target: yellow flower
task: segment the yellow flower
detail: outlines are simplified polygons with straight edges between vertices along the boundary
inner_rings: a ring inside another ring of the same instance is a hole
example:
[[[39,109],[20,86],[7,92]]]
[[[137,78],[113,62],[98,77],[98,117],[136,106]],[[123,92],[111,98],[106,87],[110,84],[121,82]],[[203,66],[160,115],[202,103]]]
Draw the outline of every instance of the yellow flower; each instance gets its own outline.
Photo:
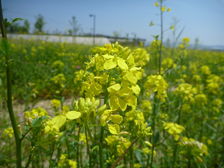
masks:
[[[161,6],[161,10],[163,13],[166,9],[166,7],[164,5],[162,8]]]
[[[154,5],[157,7],[160,5],[156,2]]]
[[[168,7],[167,12],[170,12],[171,10],[171,8],[169,8]]]
[[[180,95],[182,99],[188,101],[192,101],[190,102],[194,101],[194,98],[193,97],[196,92],[196,90],[194,87],[193,89],[191,85],[186,83],[183,83],[181,84],[176,88],[175,93]]]
[[[205,94],[199,94],[195,96],[196,105],[197,104],[199,104],[203,106],[204,105],[207,103],[207,99]]]
[[[173,32],[174,30],[174,26],[173,24],[170,28]]]
[[[104,64],[104,68],[105,70],[109,70],[114,68],[118,65],[120,69],[125,70],[129,69],[128,68],[128,67],[124,59],[119,57],[116,55],[112,56],[112,55],[105,54],[107,55],[103,55],[103,56],[106,60]]]
[[[163,122],[164,129],[168,130],[169,134],[173,135],[175,140],[178,141],[179,139],[179,135],[184,129],[185,131],[184,127],[175,123],[169,123]]]
[[[153,21],[151,21],[149,26],[153,26],[154,25]]]
[[[141,168],[143,166],[138,163],[134,163],[134,168]]]
[[[12,127],[8,127],[10,128],[5,129],[3,133],[3,137],[6,137],[7,134],[11,139],[13,137],[14,133],[14,131]]]
[[[166,90],[168,87],[168,85],[161,75],[152,75],[147,77],[147,80],[144,86],[146,90],[146,95],[149,96],[154,93],[157,92],[157,98],[158,98],[165,102],[165,97],[167,97],[167,93]]]
[[[57,100],[58,99],[54,99],[52,100],[51,101],[51,106],[54,108],[59,108],[61,104],[61,101]]]

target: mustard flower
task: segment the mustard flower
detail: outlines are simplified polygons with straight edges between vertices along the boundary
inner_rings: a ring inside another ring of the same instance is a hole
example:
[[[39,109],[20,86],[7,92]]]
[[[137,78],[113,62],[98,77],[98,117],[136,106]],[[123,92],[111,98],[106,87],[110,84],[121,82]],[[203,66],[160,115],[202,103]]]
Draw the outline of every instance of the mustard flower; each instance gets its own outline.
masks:
[[[127,138],[123,138],[122,136],[112,135],[110,135],[105,138],[105,139],[107,143],[107,145],[109,145],[111,151],[115,151],[113,150],[116,149],[116,151],[118,154],[118,156],[121,156],[125,151],[127,149],[130,147],[131,143]]]
[[[163,12],[167,9],[165,8],[167,7],[163,6],[159,9]]]
[[[173,24],[170,28],[173,32],[174,30],[174,26]],[[167,10],[169,13],[168,9]],[[169,9],[170,9],[170,8],[169,7]]]
[[[183,137],[181,142],[178,143],[182,146],[182,149],[180,153],[182,155],[188,158],[193,156],[197,157],[201,156],[205,154],[207,157],[208,153],[208,149],[207,146],[202,143],[199,142],[191,138],[188,139],[187,137]]]
[[[94,98],[93,96],[92,98],[88,98],[84,99],[85,98],[79,98],[79,100],[75,102],[75,106],[74,110],[80,113],[81,114],[81,118],[86,121],[91,121],[95,118],[96,114],[96,108],[99,106],[100,102],[99,100]]]
[[[195,83],[200,83],[201,81],[201,77],[200,76],[195,74],[194,76],[193,74],[192,81]]]
[[[142,104],[140,106],[141,109],[148,112],[151,112],[152,108],[151,102],[148,100],[142,100]]]
[[[149,26],[153,26],[154,25],[153,21],[151,21]]]
[[[57,59],[54,63],[53,61],[52,68],[60,69],[64,68],[64,63],[62,61],[58,60]]]
[[[141,66],[141,67],[145,66],[150,59],[150,56],[145,49],[141,48],[139,48],[135,49],[132,53],[133,57],[134,57],[134,61],[136,66]]]
[[[171,10],[171,8],[169,8],[168,7],[167,12],[170,12]]]
[[[190,39],[188,37],[184,37],[181,41],[182,43],[185,47],[189,46]]]
[[[160,100],[165,102],[165,97],[167,97],[167,93],[166,91],[168,87],[168,85],[161,75],[150,75],[152,76],[148,76],[146,83],[145,82],[144,86],[146,89],[146,95],[149,96],[154,93],[157,92],[156,96],[160,99]]]
[[[162,67],[166,70],[172,67],[173,63],[173,60],[171,58],[167,58],[163,60],[162,63]]]
[[[206,103],[207,105],[207,99],[205,94],[199,94],[195,96],[195,101],[196,103],[202,105],[203,107]]]
[[[6,137],[8,135],[11,139],[13,137],[14,133],[14,131],[12,127],[8,127],[10,128],[6,128],[3,133],[3,137]]]
[[[182,111],[187,113],[191,113],[192,112],[190,104],[184,103],[182,106]]]
[[[56,99],[52,99],[54,100],[51,100],[51,104],[52,108],[59,108],[61,104],[61,101]]]
[[[213,107],[213,111],[219,113],[220,111],[221,106],[222,108],[222,100],[217,98],[218,99],[214,99],[212,102]]]
[[[163,125],[165,130],[168,130],[169,134],[173,135],[175,140],[178,141],[179,139],[179,134],[185,130],[186,129],[182,126],[175,123],[167,123],[163,121]]]
[[[196,92],[196,89],[191,87],[193,86],[187,83],[183,83],[181,84],[176,88],[175,92],[178,96],[178,93],[184,101],[192,101],[190,102],[194,101],[194,98],[193,97]]]
[[[201,67],[200,70],[203,75],[210,75],[211,73],[211,72],[208,66],[205,65]]]
[[[141,168],[143,166],[138,163],[134,163],[134,168]]]
[[[125,113],[126,117],[126,120],[129,121],[136,121],[134,120],[139,121],[143,121],[144,122],[145,121],[143,112],[139,110],[131,110],[133,111],[129,111]]]
[[[219,76],[215,75],[209,75],[207,81],[206,79],[207,84],[206,89],[207,89],[209,93],[216,94],[219,92],[219,89],[222,82],[222,80]]]
[[[189,69],[192,74],[196,74],[197,70],[197,66],[196,63],[194,63],[190,62],[189,65]]]

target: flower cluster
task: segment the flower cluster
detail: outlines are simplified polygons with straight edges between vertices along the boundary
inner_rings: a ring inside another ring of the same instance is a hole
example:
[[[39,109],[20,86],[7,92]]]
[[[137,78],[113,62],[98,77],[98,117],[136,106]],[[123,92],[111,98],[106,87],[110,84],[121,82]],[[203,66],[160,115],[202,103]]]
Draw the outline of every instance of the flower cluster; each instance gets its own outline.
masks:
[[[187,158],[189,158],[193,156],[198,157],[199,157],[205,154],[206,155],[208,155],[208,150],[207,146],[202,143],[199,142],[191,138],[188,139],[187,137],[183,137],[181,142],[179,142],[182,147],[182,149],[180,153],[182,155],[186,157]]]
[[[181,98],[185,101],[192,101],[190,102],[194,101],[194,98],[193,97],[196,92],[196,89],[191,87],[193,86],[187,83],[182,83],[184,84],[180,84],[176,89],[175,92],[176,94],[181,96]]]
[[[167,93],[166,91],[168,87],[168,85],[161,75],[151,75],[147,77],[147,80],[144,86],[146,89],[146,95],[149,96],[154,95],[156,92],[156,97],[160,99],[160,100],[165,102],[165,97],[167,97]]]
[[[195,101],[196,103],[202,105],[203,107],[206,103],[207,105],[207,98],[205,94],[199,94],[195,96]]]
[[[25,111],[24,114],[25,120],[27,125],[30,124],[31,124],[32,120],[39,117],[43,117],[44,116],[49,117],[48,112],[44,109],[41,107],[37,107],[39,108],[35,108],[30,111]]]
[[[207,84],[206,89],[207,89],[209,93],[216,94],[219,92],[219,89],[222,82],[222,80],[219,76],[215,75],[209,75],[207,81],[206,79]]]
[[[180,137],[179,136],[180,133],[186,129],[182,126],[175,123],[169,123],[163,122],[163,126],[165,130],[168,130],[169,134],[173,135],[175,140],[178,141]]]
[[[131,144],[131,142],[126,138],[120,136],[114,135],[110,135],[105,138],[105,139],[107,143],[108,146],[112,149],[113,149],[112,152],[114,149],[115,148],[118,155],[119,156],[121,156],[124,152]]]
[[[58,167],[61,168],[68,167],[69,166],[71,168],[77,168],[77,162],[67,158],[67,154],[61,154],[60,159],[58,163]]]
[[[13,128],[11,127],[7,128],[6,128],[3,133],[3,137],[5,137],[10,136],[8,137],[12,138],[14,134]]]

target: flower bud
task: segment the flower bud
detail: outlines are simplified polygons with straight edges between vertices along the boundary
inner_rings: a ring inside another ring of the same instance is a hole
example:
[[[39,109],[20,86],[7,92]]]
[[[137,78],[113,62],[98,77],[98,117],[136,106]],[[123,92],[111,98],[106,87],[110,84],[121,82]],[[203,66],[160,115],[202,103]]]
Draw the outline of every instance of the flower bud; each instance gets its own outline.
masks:
[[[20,134],[22,134],[22,130],[20,125],[17,126],[17,127]]]
[[[85,102],[84,98],[80,98],[78,101],[78,104],[79,110],[84,110],[85,108]]]
[[[105,111],[107,107],[105,103],[104,105],[100,107],[97,111],[97,115],[102,115],[104,111]]]
[[[30,116],[28,119],[28,124],[31,125],[32,124],[32,120],[33,120]]]

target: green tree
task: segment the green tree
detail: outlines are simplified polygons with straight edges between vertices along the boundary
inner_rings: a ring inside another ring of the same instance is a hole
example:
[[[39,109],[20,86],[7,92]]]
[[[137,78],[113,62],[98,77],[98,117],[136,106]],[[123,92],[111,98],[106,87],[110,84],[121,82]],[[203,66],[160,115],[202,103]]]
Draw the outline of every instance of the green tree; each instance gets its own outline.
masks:
[[[40,14],[35,18],[37,19],[35,25],[35,27],[36,31],[41,32],[43,32],[43,28],[46,23],[44,20],[44,17]]]
[[[75,16],[73,16],[71,21],[69,21],[69,22],[72,27],[72,31],[75,36],[80,29],[81,27],[81,25],[77,23],[79,22],[77,21]]]
[[[29,21],[27,20],[25,20],[24,25],[24,29],[26,33],[29,33],[30,25]]]

